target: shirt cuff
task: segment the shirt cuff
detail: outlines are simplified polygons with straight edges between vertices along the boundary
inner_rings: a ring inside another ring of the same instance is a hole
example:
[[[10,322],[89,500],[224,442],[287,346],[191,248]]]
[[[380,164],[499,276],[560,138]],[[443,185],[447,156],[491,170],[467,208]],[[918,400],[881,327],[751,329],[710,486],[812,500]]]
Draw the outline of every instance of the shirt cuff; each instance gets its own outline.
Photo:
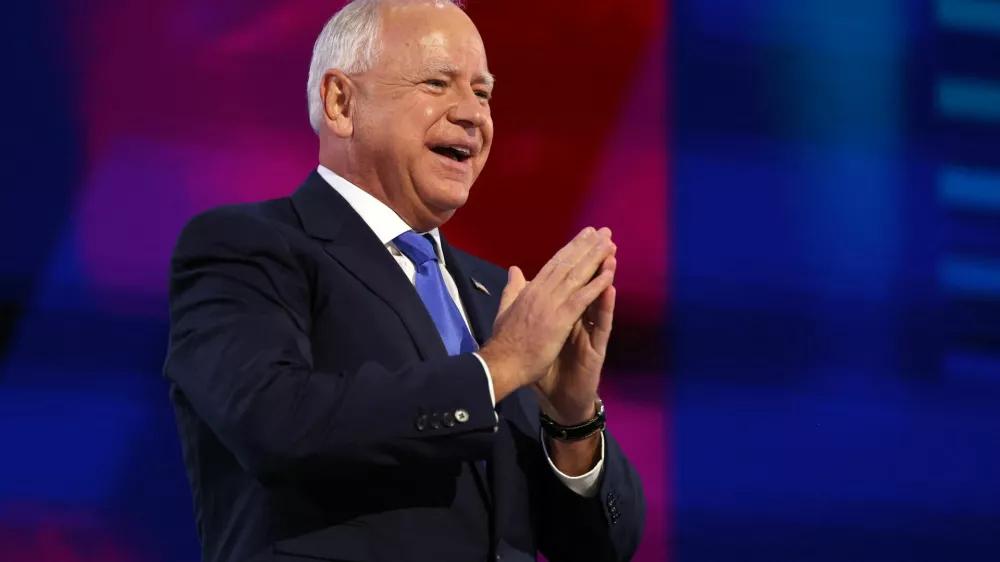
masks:
[[[547,460],[551,468],[559,480],[563,482],[569,489],[586,498],[592,498],[597,494],[600,478],[603,468],[603,464],[605,453],[605,443],[603,430],[600,435],[600,457],[593,469],[583,475],[577,476],[569,476],[559,471],[552,460],[547,447],[544,430],[542,430],[540,439]]]
[[[491,403],[495,409],[496,405],[495,392],[491,374],[488,366],[483,358],[477,353],[472,353],[479,361],[483,368],[487,381],[490,394]],[[495,410],[495,422],[499,423],[498,415]],[[498,429],[495,425],[494,432]]]

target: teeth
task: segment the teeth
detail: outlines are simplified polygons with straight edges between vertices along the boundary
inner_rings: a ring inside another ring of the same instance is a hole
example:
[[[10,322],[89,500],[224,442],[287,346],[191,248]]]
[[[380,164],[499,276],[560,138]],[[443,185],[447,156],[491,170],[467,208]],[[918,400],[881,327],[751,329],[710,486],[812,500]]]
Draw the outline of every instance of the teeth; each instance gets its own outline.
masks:
[[[457,161],[461,162],[471,157],[471,149],[463,146],[441,145],[432,149],[432,150],[443,156],[449,157]]]

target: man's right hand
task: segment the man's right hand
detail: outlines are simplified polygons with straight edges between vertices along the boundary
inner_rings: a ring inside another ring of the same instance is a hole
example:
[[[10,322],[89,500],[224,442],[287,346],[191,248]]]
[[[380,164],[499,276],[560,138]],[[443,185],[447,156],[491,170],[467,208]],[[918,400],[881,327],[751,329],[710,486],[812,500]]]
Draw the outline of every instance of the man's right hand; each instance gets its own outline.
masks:
[[[503,292],[492,338],[484,345],[479,354],[489,367],[497,402],[518,388],[534,383],[544,375],[563,347],[574,324],[584,312],[613,282],[613,272],[605,271],[594,277],[602,263],[615,249],[609,230],[605,228],[598,231],[588,226],[557,253],[529,284],[517,267],[510,268],[508,283]]]

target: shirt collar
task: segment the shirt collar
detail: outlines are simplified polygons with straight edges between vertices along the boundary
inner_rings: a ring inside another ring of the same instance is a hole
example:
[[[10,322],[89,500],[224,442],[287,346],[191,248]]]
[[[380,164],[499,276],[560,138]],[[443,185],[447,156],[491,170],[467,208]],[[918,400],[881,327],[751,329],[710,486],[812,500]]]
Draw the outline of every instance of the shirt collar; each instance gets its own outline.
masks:
[[[317,170],[320,176],[336,191],[340,194],[370,228],[382,244],[387,246],[395,253],[399,252],[392,240],[402,234],[412,230],[396,212],[367,192],[320,164]],[[435,240],[435,249],[440,264],[445,265],[439,229],[436,228],[427,233]]]

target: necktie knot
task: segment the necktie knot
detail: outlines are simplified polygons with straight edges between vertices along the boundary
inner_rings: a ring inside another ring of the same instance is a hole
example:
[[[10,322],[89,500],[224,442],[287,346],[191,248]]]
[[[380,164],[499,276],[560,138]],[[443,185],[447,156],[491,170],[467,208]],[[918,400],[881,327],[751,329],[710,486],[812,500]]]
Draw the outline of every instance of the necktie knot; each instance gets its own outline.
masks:
[[[429,261],[437,261],[437,256],[434,244],[430,237],[418,234],[412,231],[408,231],[395,238],[394,242],[399,251],[418,267]]]

